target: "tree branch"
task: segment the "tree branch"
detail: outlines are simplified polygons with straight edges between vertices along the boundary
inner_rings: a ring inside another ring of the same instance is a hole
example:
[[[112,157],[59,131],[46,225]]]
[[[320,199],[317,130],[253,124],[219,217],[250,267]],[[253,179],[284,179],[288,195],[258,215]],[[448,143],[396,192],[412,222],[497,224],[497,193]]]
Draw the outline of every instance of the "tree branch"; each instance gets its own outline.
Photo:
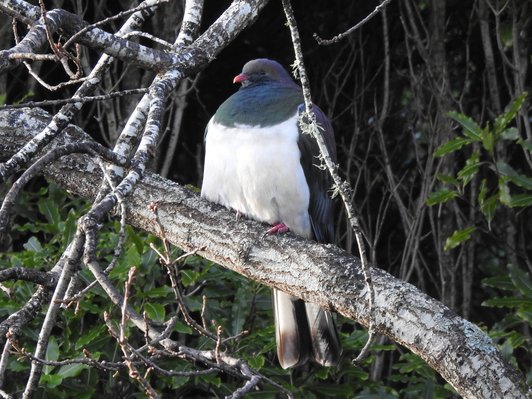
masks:
[[[262,238],[264,226],[257,222],[241,220],[237,223],[233,214],[222,207],[205,201],[184,188],[159,176],[147,174],[127,201],[127,222],[136,227],[158,235],[158,228],[153,212],[147,207],[150,202],[158,204],[158,212],[168,240],[185,250],[205,248],[197,253],[249,278],[334,310],[364,325],[368,325],[368,294],[358,260],[335,246],[318,244],[291,235]],[[478,327],[464,319],[442,304],[426,295],[413,286],[397,279],[380,269],[371,268],[375,292],[375,329],[417,354],[444,377],[465,398],[521,398],[527,395],[521,376],[507,364],[492,342]],[[46,174],[68,190],[85,198],[94,198],[101,178],[100,170],[89,157],[76,155],[62,158],[46,169]],[[2,158],[9,156],[46,125],[46,113],[38,109],[25,109],[24,112],[0,111],[0,144],[3,149]],[[70,127],[66,140],[91,140],[78,130]],[[63,140],[52,145],[69,144]]]

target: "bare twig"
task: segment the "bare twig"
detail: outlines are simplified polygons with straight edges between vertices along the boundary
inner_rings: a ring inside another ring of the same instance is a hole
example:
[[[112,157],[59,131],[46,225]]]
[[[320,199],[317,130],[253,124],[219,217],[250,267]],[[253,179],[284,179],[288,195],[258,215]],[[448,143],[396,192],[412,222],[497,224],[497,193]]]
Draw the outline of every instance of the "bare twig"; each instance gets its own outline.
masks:
[[[95,360],[85,351],[86,356],[82,358],[74,358],[57,361],[53,361],[42,358],[35,357],[34,355],[23,348],[18,347],[17,345],[13,345],[14,341],[11,337],[8,341],[16,351],[19,356],[26,358],[33,362],[37,362],[45,366],[61,367],[62,366],[76,364],[81,364],[97,368],[103,370],[115,371],[128,367],[122,362],[117,362],[99,361]]]
[[[292,393],[285,388],[283,386],[253,370],[248,364],[239,359],[234,358],[224,354],[220,354],[220,363],[218,363],[214,351],[202,351],[182,346],[179,346],[179,352],[185,357],[197,361],[199,361],[208,366],[219,369],[230,375],[248,380],[251,380],[254,375],[260,377],[261,381],[269,384],[273,386],[281,392],[288,398],[293,399]]]
[[[54,54],[61,63],[65,71],[72,81],[76,81],[80,78],[81,74],[81,66],[79,62],[79,58],[72,55],[62,47],[63,46],[59,43],[56,44],[53,40],[51,29],[49,26],[49,21],[48,21],[46,8],[43,0],[39,0],[39,4],[41,11],[42,19],[45,29],[46,35],[49,45],[52,50]],[[68,64],[68,60],[72,61],[76,64],[77,71],[73,72]],[[77,50],[79,55],[79,47]]]
[[[306,112],[301,116],[300,125],[304,133],[308,133],[315,139],[319,147],[321,155],[321,159],[333,179],[335,192],[341,196],[346,212],[357,242],[365,282],[368,289],[369,314],[368,333],[368,340],[354,362],[359,362],[365,358],[369,351],[369,347],[375,334],[374,309],[375,297],[375,293],[370,270],[365,253],[364,241],[359,222],[351,202],[351,195],[352,191],[347,181],[342,181],[337,172],[338,167],[333,162],[323,138],[320,132],[320,127],[316,121],[316,117],[312,109],[312,103],[308,79],[304,65],[300,39],[294,14],[291,5],[290,0],[282,0],[283,6],[290,31],[296,59],[296,63],[304,95]]]
[[[387,5],[391,0],[383,0],[381,4],[380,4],[369,14],[362,20],[352,27],[346,31],[342,33],[337,35],[330,39],[323,39],[319,37],[316,33],[313,35],[318,44],[323,45],[329,45],[337,42],[341,40],[346,36],[350,34],[359,28],[366,23],[371,19]]]
[[[112,99],[131,95],[144,94],[148,92],[148,88],[141,88],[135,89],[124,90],[116,92],[112,92],[107,94],[94,96],[88,96],[81,98],[72,98],[55,100],[35,101],[31,101],[18,104],[6,105],[0,106],[0,110],[7,109],[15,109],[29,107],[41,107],[62,105],[76,103],[80,104],[83,103],[98,101],[104,101]]]
[[[144,10],[149,9],[153,12],[160,4],[166,3],[170,0],[160,0],[156,2],[145,2],[134,8],[120,12],[110,17],[104,19],[95,23],[88,25],[73,35],[64,43],[63,48],[67,48],[84,34],[90,30],[101,26],[113,21],[138,12]]]

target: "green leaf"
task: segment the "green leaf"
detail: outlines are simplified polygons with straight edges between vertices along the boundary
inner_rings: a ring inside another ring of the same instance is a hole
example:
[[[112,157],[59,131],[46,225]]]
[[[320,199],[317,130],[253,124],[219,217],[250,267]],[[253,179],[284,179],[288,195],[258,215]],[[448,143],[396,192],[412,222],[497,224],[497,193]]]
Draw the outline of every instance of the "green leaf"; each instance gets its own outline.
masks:
[[[435,150],[434,155],[436,157],[440,157],[446,154],[451,153],[463,147],[464,145],[472,143],[471,139],[461,137],[457,137],[441,145]]]
[[[513,297],[501,297],[489,299],[483,302],[482,301],[482,306],[497,307],[515,307],[528,306],[532,306],[532,300],[524,298],[517,297],[511,296]]]
[[[45,216],[48,222],[57,229],[61,218],[60,217],[59,208],[56,202],[55,202],[50,198],[41,198],[38,202],[38,208],[41,213]]]
[[[37,238],[38,237],[33,236],[29,238],[29,239],[23,246],[26,250],[31,251],[38,253],[42,251],[43,249],[41,244]]]
[[[496,163],[497,171],[502,175],[508,177],[511,182],[520,187],[524,188],[528,190],[532,190],[532,178],[520,174],[516,171],[509,165],[504,162],[500,161]]]
[[[127,249],[126,256],[126,263],[131,266],[139,266],[141,263],[141,256],[139,252],[137,251],[137,247],[132,245]]]
[[[249,358],[248,362],[251,367],[257,370],[259,370],[263,367],[265,363],[265,359],[264,356],[260,355],[259,355]]]
[[[509,274],[512,281],[519,292],[524,296],[532,300],[532,281],[529,274],[518,267],[514,265],[509,265]]]
[[[507,106],[504,113],[497,117],[495,121],[495,133],[499,136],[502,132],[512,120],[514,120],[518,112],[525,100],[528,94],[527,92],[523,92],[523,93]]]
[[[75,350],[79,350],[83,348],[96,339],[100,337],[105,334],[106,334],[107,328],[103,323],[91,329],[80,337],[75,344]]]
[[[482,284],[489,287],[500,289],[500,290],[513,291],[515,287],[508,275],[504,274],[505,275],[500,275],[483,279]]]
[[[62,384],[63,379],[60,375],[56,374],[42,374],[39,383],[40,384],[52,389],[57,387]]]
[[[528,311],[523,309],[519,309],[516,311],[516,315],[527,323],[531,325],[532,325],[532,311]]]
[[[447,251],[451,249],[456,247],[462,243],[470,239],[471,233],[475,231],[477,227],[471,226],[462,230],[458,230],[454,231],[452,235],[448,237],[445,243],[444,250]]]
[[[482,139],[482,144],[485,150],[489,152],[492,152],[495,142],[495,137],[493,133],[489,131],[485,131],[487,132],[483,132]]]
[[[183,322],[179,321],[177,321],[174,327],[174,331],[181,333],[189,334],[193,334],[193,332],[192,328]]]
[[[231,310],[231,328],[230,333],[233,335],[239,334],[242,330],[247,316],[249,311],[249,303],[252,301],[250,289],[245,285],[241,285],[237,290],[235,294],[235,299],[232,305]]]
[[[467,159],[466,164],[457,174],[458,179],[462,181],[464,186],[468,184],[473,178],[477,173],[482,162],[479,161],[480,156],[478,152],[475,152]]]
[[[521,145],[524,149],[529,151],[532,152],[532,140],[528,139],[529,140],[524,140],[520,139],[516,142]]]
[[[327,367],[322,367],[314,373],[314,375],[317,379],[321,380],[325,380],[328,378],[330,369]]]
[[[59,375],[64,379],[78,376],[84,369],[88,369],[88,365],[82,364],[69,364],[61,366],[57,373]]]
[[[46,352],[46,360],[51,361],[56,361],[59,357],[59,346],[56,341],[55,336],[51,336],[49,340]],[[44,374],[50,374],[51,372],[55,367],[56,366],[44,366],[43,370]]]
[[[164,298],[172,294],[173,292],[172,288],[168,285],[164,285],[164,286],[157,287],[150,289],[147,291],[143,292],[143,297],[150,298],[154,298],[159,299]]]
[[[463,114],[454,111],[448,112],[448,116],[457,122],[462,126],[464,135],[474,141],[482,141],[482,130],[478,124],[471,118]]]
[[[150,319],[157,322],[161,322],[161,323],[165,321],[165,315],[166,315],[164,306],[160,304],[156,303],[146,303],[144,306],[144,310]]]
[[[126,229],[127,239],[131,241],[135,246],[137,250],[137,253],[141,254],[144,250],[145,245],[143,237],[130,226],[126,226]]]
[[[486,199],[486,195],[488,191],[487,181],[486,179],[482,179],[477,199],[479,206],[480,204],[480,209],[484,216],[487,220],[489,228],[491,228],[490,224],[494,217],[497,203],[498,195],[493,195]]]
[[[511,197],[508,185],[507,184],[506,178],[502,177],[500,177],[498,181],[498,186],[499,190],[498,194],[499,200],[502,204],[508,206],[511,202]]]
[[[488,222],[489,227],[491,228],[490,224],[493,219],[495,215],[498,197],[500,196],[496,195],[493,195],[488,198],[481,204],[480,209],[484,216]]]
[[[484,204],[487,191],[488,191],[487,182],[487,180],[486,179],[482,179],[480,185],[479,192],[477,198],[478,203],[482,206]]]
[[[181,280],[184,286],[187,287],[196,283],[199,278],[201,277],[201,273],[193,270],[181,270]]]
[[[436,177],[440,182],[447,184],[453,184],[451,185],[459,186],[460,182],[454,177],[449,175],[443,174],[437,174]]]
[[[523,207],[532,206],[532,194],[516,194],[511,196],[510,201],[508,205],[510,207]]]
[[[68,214],[66,219],[63,225],[62,231],[64,240],[63,241],[63,248],[66,248],[73,238],[75,234],[77,227],[77,222],[78,216],[75,211],[71,209]]]
[[[518,129],[514,127],[511,127],[506,129],[501,132],[501,138],[506,140],[510,140],[514,141],[519,139],[520,137]]]
[[[442,189],[437,191],[430,194],[426,202],[428,206],[432,206],[438,204],[446,202],[458,196],[457,192],[453,190]]]

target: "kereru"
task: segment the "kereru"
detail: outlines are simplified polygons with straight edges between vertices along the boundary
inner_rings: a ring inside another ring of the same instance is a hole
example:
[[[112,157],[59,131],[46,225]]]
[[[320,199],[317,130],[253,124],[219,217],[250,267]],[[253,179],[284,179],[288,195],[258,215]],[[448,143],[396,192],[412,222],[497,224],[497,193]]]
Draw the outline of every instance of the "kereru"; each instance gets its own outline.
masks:
[[[327,192],[332,187],[328,172],[318,167],[319,148],[311,136],[301,132],[298,121],[300,113],[304,111],[304,102],[301,88],[292,80],[289,74],[278,62],[267,59],[256,59],[246,63],[241,73],[234,78],[233,83],[241,83],[241,88],[220,106],[208,124],[205,138],[206,150],[202,191],[202,197],[230,208],[247,217],[273,225],[266,233],[273,234],[289,230],[303,237],[325,243],[333,241],[334,231],[331,199]],[[331,313],[314,304],[305,302],[274,288],[273,297],[278,358],[282,368],[288,368],[303,364],[311,357],[317,362],[325,366],[332,366],[338,363],[341,352],[341,347]],[[329,151],[334,160],[336,155],[332,125],[318,107],[313,108]]]

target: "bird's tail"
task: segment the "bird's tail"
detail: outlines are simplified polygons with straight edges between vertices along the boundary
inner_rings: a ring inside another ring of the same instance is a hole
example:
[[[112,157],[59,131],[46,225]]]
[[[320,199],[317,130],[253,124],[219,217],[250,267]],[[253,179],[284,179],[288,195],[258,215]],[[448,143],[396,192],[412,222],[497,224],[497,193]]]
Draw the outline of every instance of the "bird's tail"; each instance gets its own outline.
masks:
[[[324,366],[330,367],[338,363],[342,350],[331,313],[322,309],[317,305],[305,302],[278,290],[273,289],[273,298],[277,346],[277,352],[280,364],[285,369],[304,364],[312,356],[315,361]]]
[[[329,367],[334,366],[338,364],[342,349],[337,332],[332,313],[313,303],[305,303],[306,314],[308,323],[312,346],[313,357],[316,362],[324,366]]]

